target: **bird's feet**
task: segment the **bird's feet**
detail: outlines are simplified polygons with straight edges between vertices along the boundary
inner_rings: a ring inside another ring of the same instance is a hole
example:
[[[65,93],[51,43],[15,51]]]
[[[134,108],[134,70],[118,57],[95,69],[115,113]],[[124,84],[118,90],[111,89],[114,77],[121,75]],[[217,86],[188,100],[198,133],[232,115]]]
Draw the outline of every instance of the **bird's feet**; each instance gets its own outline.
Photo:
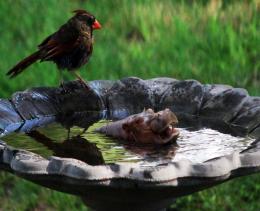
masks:
[[[65,93],[69,93],[69,89],[67,88],[66,87],[66,86],[63,81],[61,82],[60,83],[60,87],[62,88],[62,92]]]
[[[73,73],[81,84],[82,84],[88,92],[89,90],[90,92],[91,88],[87,83],[77,72],[73,72]]]
[[[82,79],[83,78],[79,79],[78,77],[78,80],[84,87],[87,91],[91,90],[91,88],[87,83],[87,82]]]

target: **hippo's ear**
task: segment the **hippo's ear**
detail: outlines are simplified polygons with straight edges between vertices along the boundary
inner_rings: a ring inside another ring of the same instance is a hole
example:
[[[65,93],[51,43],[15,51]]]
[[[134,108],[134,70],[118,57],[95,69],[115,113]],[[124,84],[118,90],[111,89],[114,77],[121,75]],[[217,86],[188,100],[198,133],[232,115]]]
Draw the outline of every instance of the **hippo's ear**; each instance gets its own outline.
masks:
[[[150,108],[147,109],[143,112],[150,114],[154,114],[154,110]]]

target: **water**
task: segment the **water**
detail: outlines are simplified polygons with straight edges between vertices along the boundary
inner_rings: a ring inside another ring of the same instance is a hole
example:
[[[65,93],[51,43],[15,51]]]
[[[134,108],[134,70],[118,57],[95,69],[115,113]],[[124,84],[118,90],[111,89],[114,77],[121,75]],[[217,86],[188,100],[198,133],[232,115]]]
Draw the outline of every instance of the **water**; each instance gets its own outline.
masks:
[[[184,158],[188,159],[194,162],[202,162],[211,159],[215,157],[221,156],[233,153],[235,151],[239,152],[247,148],[255,139],[248,137],[236,137],[228,134],[224,134],[215,130],[214,130],[208,128],[204,128],[196,131],[191,131],[183,129],[180,129],[180,133],[181,135],[178,140],[179,149],[177,154],[176,152],[175,161],[180,160]]]
[[[126,142],[122,140],[116,140],[101,134],[94,132],[95,128],[101,127],[108,122],[100,121],[89,128],[86,133],[78,136],[83,130],[78,127],[72,127],[70,135],[71,139],[67,140],[68,135],[67,130],[58,124],[52,124],[44,128],[40,128],[35,132],[28,135],[21,133],[14,133],[2,138],[8,145],[18,148],[22,148],[39,154],[45,157],[53,155],[64,157],[71,157],[82,160],[92,165],[97,165],[105,163],[122,162],[138,162],[142,165],[147,166],[151,166],[184,159],[188,159],[193,162],[198,163],[217,157],[233,153],[235,151],[243,151],[255,140],[249,137],[235,137],[228,134],[224,134],[208,128],[203,128],[199,130],[193,131],[189,129],[179,128],[180,134],[176,144],[170,144],[163,146],[137,146]]]

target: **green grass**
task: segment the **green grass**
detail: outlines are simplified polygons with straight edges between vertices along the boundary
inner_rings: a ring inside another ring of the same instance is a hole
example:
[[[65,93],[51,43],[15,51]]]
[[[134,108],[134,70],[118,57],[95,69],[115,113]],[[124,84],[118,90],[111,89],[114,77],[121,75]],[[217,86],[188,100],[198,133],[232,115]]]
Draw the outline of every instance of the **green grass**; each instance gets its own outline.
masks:
[[[260,95],[260,21],[260,0],[243,1],[237,0],[222,1],[218,0],[201,0],[197,1],[189,0],[156,0],[152,1],[138,0],[117,0],[109,1],[105,0],[93,1],[76,0],[72,1],[56,0],[7,0],[0,2],[0,16],[1,20],[0,35],[1,40],[0,45],[0,97],[8,97],[15,91],[35,86],[53,86],[58,84],[58,76],[55,65],[48,63],[39,63],[32,66],[20,76],[13,80],[9,80],[4,74],[18,61],[35,50],[37,45],[47,36],[52,33],[71,16],[70,11],[77,8],[85,8],[94,13],[104,29],[95,32],[95,41],[94,52],[89,64],[81,68],[81,73],[87,80],[102,79],[118,79],[123,77],[132,76],[147,78],[162,76],[173,77],[179,79],[196,79],[203,83],[223,83],[247,89],[251,95]],[[0,180],[0,210],[34,210],[42,206],[49,210],[85,210],[80,201],[76,197],[45,189],[2,172]],[[219,186],[178,200],[177,205],[179,209],[189,210],[193,209],[212,210],[259,210],[259,198],[256,193],[259,189],[259,174],[229,182]],[[4,183],[10,184],[6,193],[6,187]],[[67,79],[73,79],[68,73]]]
[[[64,210],[73,210],[86,211],[87,209],[85,205],[81,201],[78,197],[67,194],[65,194],[45,188],[39,186],[32,183],[16,177],[10,174],[4,173],[0,173],[0,210],[20,211],[27,210],[45,210],[49,211]]]

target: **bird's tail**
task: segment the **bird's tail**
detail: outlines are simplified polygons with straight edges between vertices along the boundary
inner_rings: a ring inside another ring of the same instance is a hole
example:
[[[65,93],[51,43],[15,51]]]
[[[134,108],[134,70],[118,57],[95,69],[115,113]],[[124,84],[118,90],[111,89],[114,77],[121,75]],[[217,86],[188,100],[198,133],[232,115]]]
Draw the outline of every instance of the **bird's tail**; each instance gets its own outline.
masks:
[[[36,52],[25,58],[17,64],[5,74],[12,78],[14,78],[15,77],[22,72],[29,66],[35,62],[39,59],[40,53],[41,52],[37,51]]]

